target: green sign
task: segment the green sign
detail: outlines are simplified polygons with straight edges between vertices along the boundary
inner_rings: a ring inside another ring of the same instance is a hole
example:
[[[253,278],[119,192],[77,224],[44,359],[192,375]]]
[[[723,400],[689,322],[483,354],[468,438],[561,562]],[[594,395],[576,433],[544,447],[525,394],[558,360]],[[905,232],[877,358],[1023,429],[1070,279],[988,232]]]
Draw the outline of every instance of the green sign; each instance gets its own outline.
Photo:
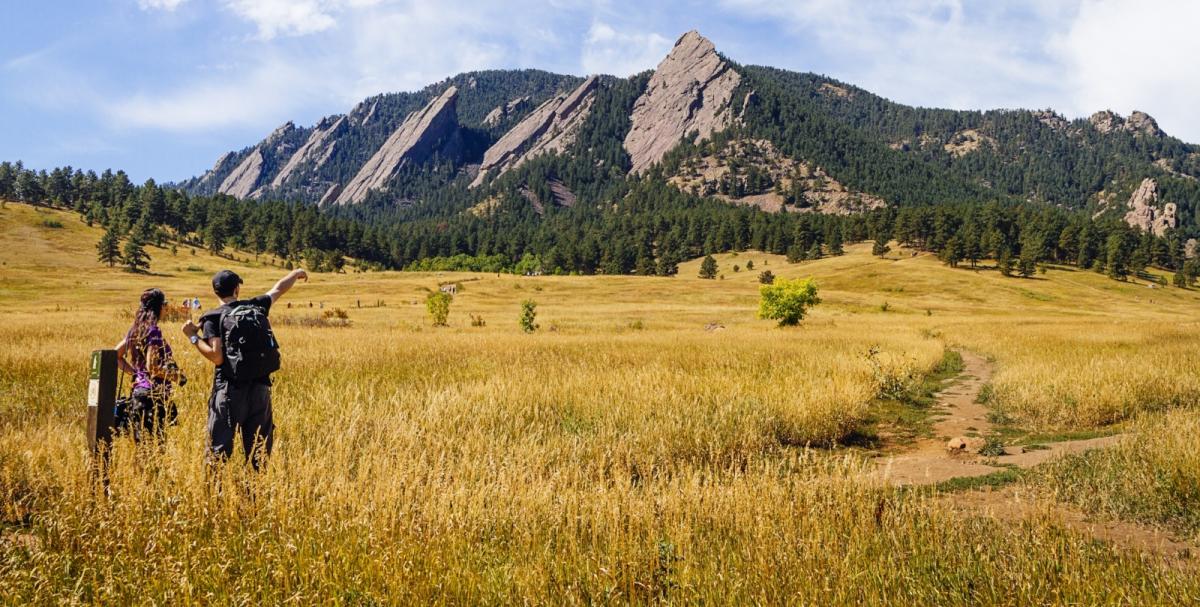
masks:
[[[94,351],[91,356],[90,375],[90,379],[99,379],[100,375],[101,359],[101,351]]]

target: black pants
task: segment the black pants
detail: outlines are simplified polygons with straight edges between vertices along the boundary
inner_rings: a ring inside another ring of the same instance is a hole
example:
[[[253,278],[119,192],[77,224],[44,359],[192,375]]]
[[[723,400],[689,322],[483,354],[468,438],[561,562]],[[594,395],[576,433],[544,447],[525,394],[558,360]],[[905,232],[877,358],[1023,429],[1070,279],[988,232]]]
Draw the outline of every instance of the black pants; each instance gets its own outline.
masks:
[[[263,465],[272,448],[274,427],[272,419],[271,396],[271,387],[265,383],[254,382],[242,385],[221,381],[215,381],[209,405],[208,429],[211,453],[216,459],[225,460],[233,453],[235,436],[240,433],[245,456],[256,469]]]
[[[117,423],[118,427],[130,432],[135,442],[152,437],[160,441],[165,439],[166,426],[175,424],[177,419],[177,409],[162,389],[134,389],[130,397],[128,410]]]

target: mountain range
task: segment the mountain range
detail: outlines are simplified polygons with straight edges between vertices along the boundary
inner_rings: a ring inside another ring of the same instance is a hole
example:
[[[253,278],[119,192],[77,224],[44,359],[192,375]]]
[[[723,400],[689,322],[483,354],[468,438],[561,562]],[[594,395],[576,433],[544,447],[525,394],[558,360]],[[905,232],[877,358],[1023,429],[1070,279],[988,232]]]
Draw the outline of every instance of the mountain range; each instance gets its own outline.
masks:
[[[338,212],[395,212],[418,207],[422,217],[496,214],[514,199],[540,215],[555,207],[608,203],[614,182],[651,179],[690,194],[778,212],[846,214],[882,207],[988,201],[1037,202],[1112,217],[1159,236],[1173,229],[1184,236],[1200,236],[1200,148],[1165,134],[1151,116],[1137,110],[1125,118],[1107,110],[1073,121],[1051,110],[960,111],[905,106],[826,76],[739,64],[721,54],[710,41],[694,31],[683,34],[655,70],[625,78],[601,75],[582,77],[531,70],[499,70],[464,73],[415,92],[381,94],[362,101],[348,113],[324,118],[309,128],[286,122],[255,145],[222,155],[209,171],[177,185],[193,195],[223,194],[241,199],[302,201]]]

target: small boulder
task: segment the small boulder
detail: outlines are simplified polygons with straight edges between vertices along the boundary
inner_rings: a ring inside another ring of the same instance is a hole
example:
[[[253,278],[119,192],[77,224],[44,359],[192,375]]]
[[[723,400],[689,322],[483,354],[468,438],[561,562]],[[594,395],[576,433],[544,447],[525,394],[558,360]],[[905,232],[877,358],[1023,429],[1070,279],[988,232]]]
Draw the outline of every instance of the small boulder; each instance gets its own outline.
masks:
[[[967,440],[962,437],[955,437],[948,441],[946,446],[948,453],[955,454],[964,453],[967,451],[968,445]]]

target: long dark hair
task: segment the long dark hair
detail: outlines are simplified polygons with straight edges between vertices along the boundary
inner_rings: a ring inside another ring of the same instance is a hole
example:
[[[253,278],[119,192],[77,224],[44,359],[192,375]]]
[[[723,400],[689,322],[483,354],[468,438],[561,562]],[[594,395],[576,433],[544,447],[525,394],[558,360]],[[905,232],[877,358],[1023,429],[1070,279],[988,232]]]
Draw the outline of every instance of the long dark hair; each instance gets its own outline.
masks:
[[[146,358],[146,341],[150,328],[158,322],[166,299],[165,294],[160,289],[152,288],[143,292],[140,298],[140,304],[127,337],[130,347],[132,363],[136,366],[144,366]]]

